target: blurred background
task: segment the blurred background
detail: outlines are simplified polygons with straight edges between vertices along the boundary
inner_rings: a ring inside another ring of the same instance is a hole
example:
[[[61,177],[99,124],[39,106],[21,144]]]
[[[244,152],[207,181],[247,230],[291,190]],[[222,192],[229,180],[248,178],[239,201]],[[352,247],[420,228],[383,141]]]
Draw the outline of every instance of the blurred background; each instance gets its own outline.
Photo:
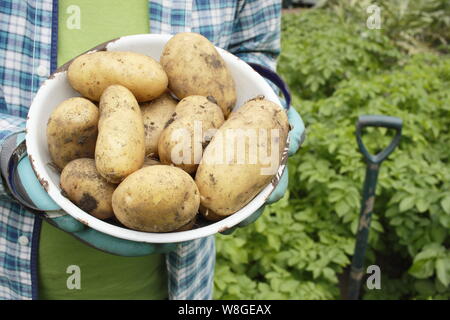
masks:
[[[403,135],[400,145],[381,166],[365,265],[379,265],[381,272],[381,290],[370,290],[364,285],[361,293],[363,299],[450,299],[450,162],[450,0],[388,0],[384,1],[346,0],[283,0],[282,52],[278,62],[278,71],[289,85],[293,98],[293,104],[302,116],[307,128],[307,140],[297,154],[289,160],[290,190],[281,201],[268,207],[261,218],[251,226],[237,230],[232,236],[217,236],[217,259],[215,279],[215,299],[340,299],[345,297],[349,267],[354,248],[365,168],[365,164],[358,150],[355,138],[355,122],[360,114],[379,114],[400,117],[403,121]],[[374,153],[384,148],[392,138],[390,130],[367,130],[364,141]],[[380,26],[375,24],[369,6],[376,4],[379,9]]]

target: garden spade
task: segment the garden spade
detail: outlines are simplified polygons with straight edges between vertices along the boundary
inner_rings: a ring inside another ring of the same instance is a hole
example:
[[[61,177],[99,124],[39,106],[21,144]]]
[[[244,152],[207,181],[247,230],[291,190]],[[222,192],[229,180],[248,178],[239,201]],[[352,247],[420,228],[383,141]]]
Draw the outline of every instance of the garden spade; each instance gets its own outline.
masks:
[[[366,163],[367,163],[365,179],[363,189],[363,195],[357,232],[355,248],[351,267],[348,291],[348,299],[353,300],[358,299],[361,282],[364,273],[363,266],[368,239],[369,232],[375,197],[375,192],[378,174],[381,164],[393,151],[397,146],[401,138],[402,124],[402,120],[396,117],[377,115],[364,115],[360,116],[356,124],[356,136],[359,149],[363,155]],[[362,130],[366,127],[381,127],[396,130],[396,134],[390,144],[383,150],[375,155],[370,154],[363,143],[362,138]]]

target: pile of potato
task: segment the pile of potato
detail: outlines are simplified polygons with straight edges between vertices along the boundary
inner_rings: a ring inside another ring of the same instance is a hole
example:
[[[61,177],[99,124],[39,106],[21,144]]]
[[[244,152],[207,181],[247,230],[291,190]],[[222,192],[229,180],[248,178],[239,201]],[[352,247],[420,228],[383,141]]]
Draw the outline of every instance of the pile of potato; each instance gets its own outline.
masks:
[[[78,57],[70,64],[67,75],[70,85],[83,96],[66,99],[52,112],[47,125],[48,149],[53,162],[61,171],[60,182],[62,193],[80,208],[100,219],[114,218],[128,228],[149,232],[167,232],[187,230],[194,226],[199,211],[207,220],[217,221],[234,213],[243,207],[271,181],[275,173],[261,175],[262,162],[240,162],[233,159],[218,163],[213,161],[218,151],[226,150],[236,139],[223,139],[229,129],[279,130],[279,145],[275,151],[280,160],[285,147],[289,126],[286,114],[280,106],[261,97],[250,100],[234,112],[236,93],[234,81],[221,56],[206,38],[196,33],[180,33],[171,38],[165,46],[159,62],[139,53],[103,51],[88,53]],[[271,148],[271,140],[269,135],[258,140],[258,147]],[[190,144],[187,152],[181,152],[176,148]],[[245,141],[246,156],[250,157],[250,146]],[[197,129],[206,134],[196,140]],[[184,159],[180,162],[174,154]]]

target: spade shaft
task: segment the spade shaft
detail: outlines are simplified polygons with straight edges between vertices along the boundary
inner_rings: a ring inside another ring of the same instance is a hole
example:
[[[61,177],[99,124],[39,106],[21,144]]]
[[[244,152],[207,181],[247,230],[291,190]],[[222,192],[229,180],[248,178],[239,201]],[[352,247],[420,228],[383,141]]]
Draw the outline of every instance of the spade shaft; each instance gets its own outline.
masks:
[[[355,248],[351,266],[347,299],[354,300],[358,299],[361,285],[361,281],[364,275],[364,262],[374,204],[375,200],[375,193],[379,171],[381,164],[397,146],[401,138],[402,124],[402,120],[395,117],[376,115],[365,115],[360,116],[356,124],[356,136],[359,149],[363,155],[367,165],[365,178],[364,182],[360,214],[357,231]],[[396,130],[396,134],[387,148],[375,155],[370,154],[362,141],[362,130],[366,127],[382,127]]]

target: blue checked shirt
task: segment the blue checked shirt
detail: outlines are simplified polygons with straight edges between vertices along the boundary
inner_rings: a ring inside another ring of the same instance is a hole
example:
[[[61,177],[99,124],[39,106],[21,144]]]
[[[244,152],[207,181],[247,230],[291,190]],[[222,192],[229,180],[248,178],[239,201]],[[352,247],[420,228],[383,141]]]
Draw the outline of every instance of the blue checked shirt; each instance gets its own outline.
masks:
[[[50,0],[0,0],[0,142],[10,134],[24,127],[28,110],[34,95],[39,87],[56,65],[56,51],[58,2]],[[169,0],[157,0],[149,2],[150,29],[152,33],[167,34],[189,31],[201,33],[216,45],[233,53],[248,62],[255,62],[275,69],[275,63],[280,47],[280,31],[281,1],[269,0],[195,0],[191,1]],[[37,284],[37,265],[40,224],[40,219],[20,206],[9,200],[4,194],[0,199],[0,299],[38,299]],[[212,299],[213,277],[215,258],[214,236],[196,240],[180,244],[177,250],[167,255],[166,259],[169,278],[169,298],[174,299]]]

